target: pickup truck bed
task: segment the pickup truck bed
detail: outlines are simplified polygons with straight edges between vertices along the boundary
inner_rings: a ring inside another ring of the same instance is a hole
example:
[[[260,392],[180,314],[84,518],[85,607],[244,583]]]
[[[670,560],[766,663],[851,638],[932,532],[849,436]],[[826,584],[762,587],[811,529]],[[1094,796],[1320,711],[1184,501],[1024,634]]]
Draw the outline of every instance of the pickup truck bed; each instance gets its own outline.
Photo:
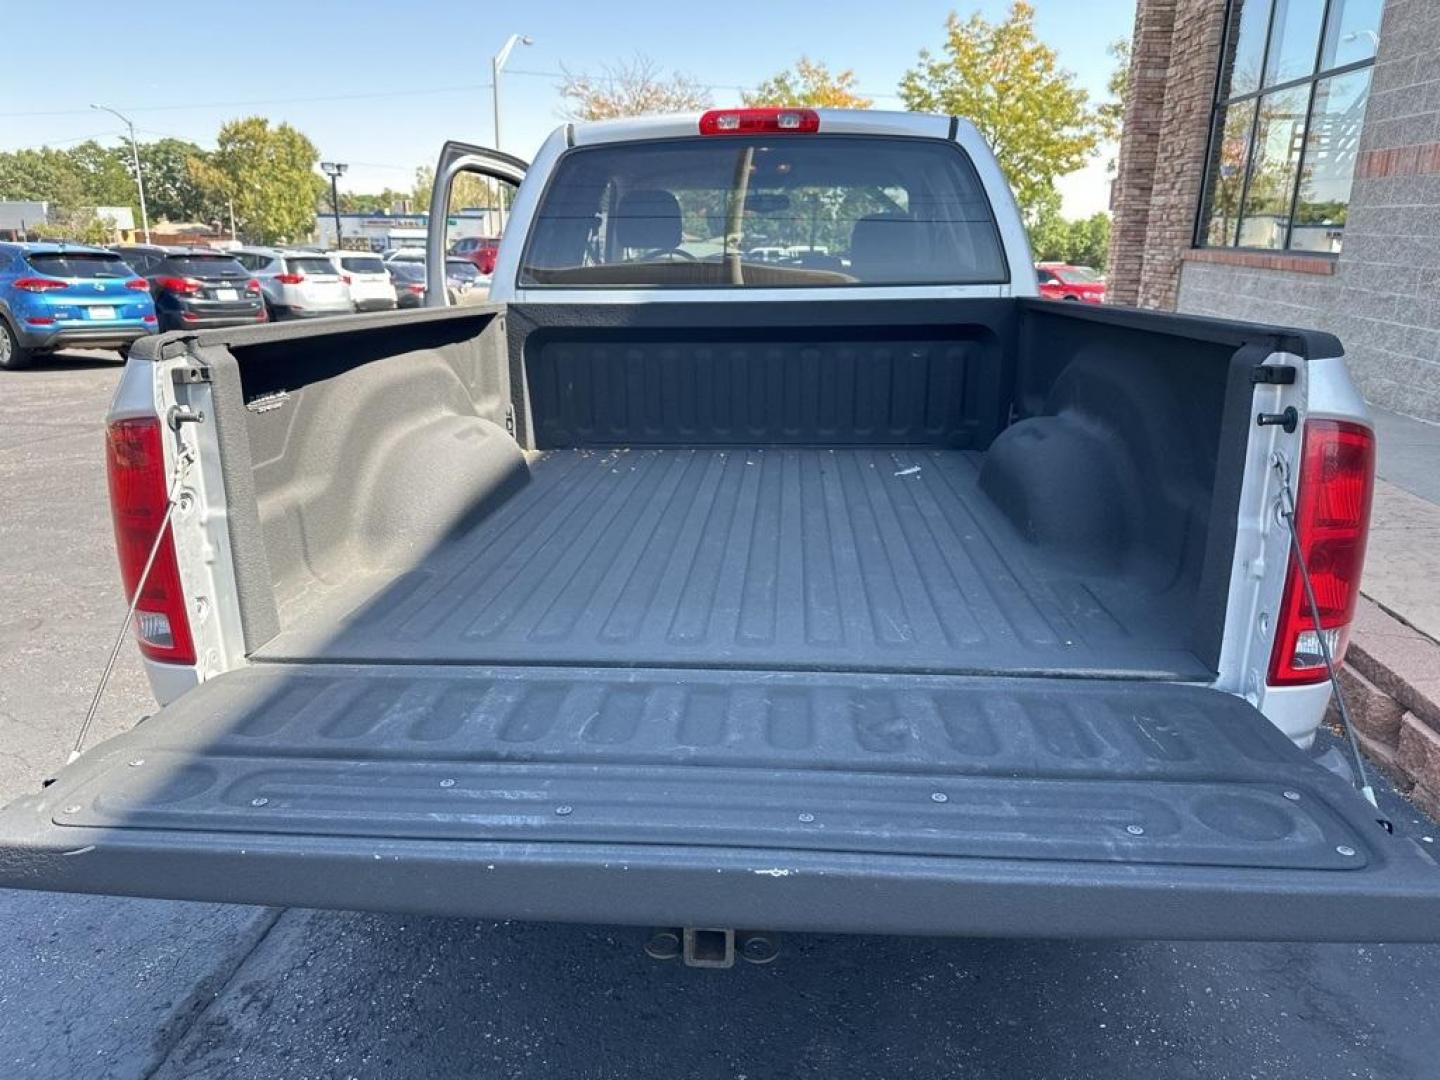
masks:
[[[1104,353],[1075,359],[1108,324],[983,302],[783,306],[788,319],[748,307],[744,326],[726,304],[613,307],[511,305],[504,314],[371,329],[366,362],[234,340],[246,410],[230,405],[254,463],[236,482],[254,489],[266,568],[252,591],[275,615],[254,656],[279,661],[595,664],[1213,679],[1230,568],[1238,474],[1218,471],[1225,422],[1245,427],[1251,371],[1231,341],[1200,343],[1113,323]],[[486,380],[504,363],[506,413]],[[1021,407],[1037,414],[1007,423]]]
[[[643,924],[916,933],[1426,940],[1440,921],[1440,869],[1415,843],[1387,835],[1346,783],[1321,769],[1241,697],[1215,689],[1257,366],[1279,351],[1299,362],[1337,348],[1324,335],[1028,300],[497,306],[162,338],[144,357],[185,359],[175,374],[208,419],[185,432],[220,469],[247,663],[210,679],[0,814],[0,884],[239,901]]]
[[[496,509],[409,565],[380,568],[337,585],[321,605],[259,650],[261,659],[457,663],[606,664],[807,670],[1054,673],[1104,672],[1204,678],[1207,669],[1185,645],[1184,615],[1125,576],[1109,575],[1032,550],[980,489],[981,452],[902,447],[876,449],[796,447],[642,448],[544,450],[528,460],[529,481]]]

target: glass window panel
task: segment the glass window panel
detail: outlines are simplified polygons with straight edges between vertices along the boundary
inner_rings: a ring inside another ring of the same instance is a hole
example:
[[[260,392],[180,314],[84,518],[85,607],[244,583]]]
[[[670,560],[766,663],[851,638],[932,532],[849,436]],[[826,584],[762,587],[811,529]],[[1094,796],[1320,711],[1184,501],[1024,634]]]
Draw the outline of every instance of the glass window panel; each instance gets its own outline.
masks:
[[[1231,13],[1231,32],[1228,47],[1230,54],[1228,68],[1222,72],[1220,98],[1225,99],[1253,92],[1259,88],[1272,0],[1235,0]]]
[[[1202,243],[1208,246],[1234,246],[1252,125],[1257,102],[1253,99],[1224,107],[1213,145],[1207,199],[1201,226]]]
[[[1322,70],[1346,65],[1373,58],[1377,50],[1383,0],[1332,0],[1331,12],[1326,31],[1326,38],[1321,61]]]
[[[537,209],[520,280],[538,285],[819,287],[858,284],[1001,282],[1007,280],[991,210],[968,156],[943,142],[821,133],[802,137],[744,137],[628,143],[574,149],[562,157]]]
[[[1258,115],[1250,171],[1249,186],[1242,211],[1239,246],[1254,248],[1282,248],[1285,244],[1311,85],[1305,85],[1265,95],[1258,100]]]
[[[1271,43],[1266,60],[1264,85],[1269,86],[1314,74],[1325,8],[1325,0],[1278,0],[1274,18]]]
[[[1299,191],[1290,246],[1296,250],[1338,253],[1347,216],[1352,180],[1371,79],[1369,68],[1321,81],[1317,84],[1300,178]]]

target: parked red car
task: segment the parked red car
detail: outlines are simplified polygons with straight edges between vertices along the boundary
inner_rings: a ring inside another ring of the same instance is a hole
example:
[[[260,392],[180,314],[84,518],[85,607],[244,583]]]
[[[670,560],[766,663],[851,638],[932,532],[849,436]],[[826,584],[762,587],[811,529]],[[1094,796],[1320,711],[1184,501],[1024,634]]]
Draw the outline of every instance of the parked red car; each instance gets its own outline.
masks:
[[[1106,283],[1090,268],[1061,263],[1043,263],[1036,266],[1040,295],[1045,298],[1100,304],[1104,302],[1106,293]]]
[[[484,276],[491,276],[494,271],[499,242],[499,238],[477,237],[469,237],[460,240],[453,245],[450,254],[463,258],[475,265],[479,273]]]

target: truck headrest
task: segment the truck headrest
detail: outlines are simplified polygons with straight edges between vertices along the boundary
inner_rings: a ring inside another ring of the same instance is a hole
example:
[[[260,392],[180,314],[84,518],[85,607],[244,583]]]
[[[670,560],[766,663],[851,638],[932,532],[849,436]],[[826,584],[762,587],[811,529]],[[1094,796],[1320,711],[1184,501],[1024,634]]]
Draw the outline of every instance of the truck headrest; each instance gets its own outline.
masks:
[[[679,245],[682,237],[682,218],[680,206],[674,194],[662,189],[637,189],[626,194],[621,199],[614,216],[615,235],[621,247],[651,251],[672,249]]]
[[[851,242],[851,270],[863,281],[869,278],[884,280],[903,280],[906,276],[903,269],[914,266],[917,261],[930,259],[923,223],[904,213],[888,213],[868,216],[858,219],[853,228]]]

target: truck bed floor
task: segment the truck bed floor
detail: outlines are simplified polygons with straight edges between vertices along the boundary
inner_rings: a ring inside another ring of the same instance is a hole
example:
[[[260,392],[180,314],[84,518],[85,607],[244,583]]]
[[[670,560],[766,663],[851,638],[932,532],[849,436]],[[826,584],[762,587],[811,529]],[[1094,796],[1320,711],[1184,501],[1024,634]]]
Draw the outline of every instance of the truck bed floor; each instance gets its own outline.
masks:
[[[372,569],[335,585],[258,653],[261,658],[328,661],[703,666],[761,669],[925,671],[938,673],[1087,674],[1204,678],[1207,669],[1185,645],[1181,613],[1131,578],[1079,569],[1025,541],[976,486],[982,453],[921,449],[787,448],[555,450],[533,459],[531,481],[502,506],[407,566]]]

